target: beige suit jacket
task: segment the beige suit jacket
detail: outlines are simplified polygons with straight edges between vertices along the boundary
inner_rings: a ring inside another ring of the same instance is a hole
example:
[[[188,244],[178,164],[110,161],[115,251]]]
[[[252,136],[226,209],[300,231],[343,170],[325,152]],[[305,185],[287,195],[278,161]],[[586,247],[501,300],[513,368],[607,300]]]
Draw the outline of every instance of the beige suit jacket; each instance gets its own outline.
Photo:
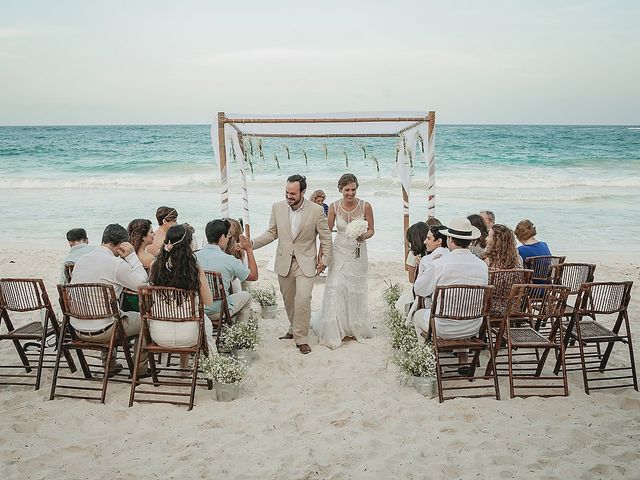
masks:
[[[332,239],[323,207],[305,199],[301,215],[299,232],[295,238],[293,237],[290,224],[289,212],[290,208],[286,201],[277,202],[273,204],[269,227],[265,232],[253,240],[253,248],[258,249],[278,239],[275,262],[275,272],[282,277],[288,275],[293,257],[295,257],[300,268],[306,277],[312,277],[316,275],[317,256],[316,237],[319,237],[323,254],[322,261],[324,265],[328,265],[331,259],[332,249]]]

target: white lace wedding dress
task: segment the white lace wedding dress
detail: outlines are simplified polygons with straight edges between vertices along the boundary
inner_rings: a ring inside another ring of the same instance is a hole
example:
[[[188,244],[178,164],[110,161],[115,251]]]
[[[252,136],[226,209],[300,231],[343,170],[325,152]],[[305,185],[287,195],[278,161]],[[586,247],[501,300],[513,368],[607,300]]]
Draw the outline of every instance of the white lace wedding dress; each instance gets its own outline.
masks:
[[[347,226],[351,221],[358,219],[364,219],[364,202],[360,199],[355,209],[349,213],[341,207],[341,202],[337,202],[332,205],[336,214],[336,224],[337,232],[333,244],[333,258],[327,276],[320,315],[314,317],[312,321],[312,328],[317,335],[319,343],[332,348],[336,348],[340,346],[344,337],[367,338],[371,336],[371,330],[368,320],[367,279],[368,262],[366,240],[360,244],[359,256],[356,256],[357,242],[345,234]]]

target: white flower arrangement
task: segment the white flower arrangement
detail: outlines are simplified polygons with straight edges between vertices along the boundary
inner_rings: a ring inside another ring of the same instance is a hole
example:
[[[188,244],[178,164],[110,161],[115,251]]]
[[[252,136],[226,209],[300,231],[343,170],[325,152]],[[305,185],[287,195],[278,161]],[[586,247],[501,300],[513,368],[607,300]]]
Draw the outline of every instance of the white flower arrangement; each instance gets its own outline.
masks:
[[[406,325],[402,313],[393,307],[389,307],[386,311],[384,316],[384,320],[387,330],[391,347],[397,350],[405,352],[410,350],[416,346],[418,342],[414,329]]]
[[[417,344],[408,351],[401,351],[394,355],[392,360],[404,375],[419,377],[436,377],[436,363],[432,345],[430,344]]]
[[[393,307],[396,303],[400,297],[402,293],[402,287],[399,283],[389,282],[385,282],[387,286],[383,291],[383,297],[388,306]]]
[[[357,219],[352,221],[348,224],[346,228],[345,233],[347,237],[355,240],[363,235],[368,231],[369,227],[368,222],[364,219]],[[356,258],[360,258],[360,249],[361,243],[357,242],[356,248],[354,252]]]
[[[262,306],[269,306],[276,305],[277,301],[275,288],[273,285],[263,286],[258,285],[251,288],[250,291],[252,298]]]
[[[247,370],[246,364],[232,356],[215,354],[210,356],[206,356],[202,355],[200,359],[200,367],[205,377],[220,383],[229,384],[239,383],[245,378]]]
[[[225,325],[222,331],[222,335],[225,346],[231,350],[240,350],[242,349],[255,350],[259,344],[260,340],[260,336],[258,330],[257,318],[252,315],[247,321],[237,323],[230,325]]]

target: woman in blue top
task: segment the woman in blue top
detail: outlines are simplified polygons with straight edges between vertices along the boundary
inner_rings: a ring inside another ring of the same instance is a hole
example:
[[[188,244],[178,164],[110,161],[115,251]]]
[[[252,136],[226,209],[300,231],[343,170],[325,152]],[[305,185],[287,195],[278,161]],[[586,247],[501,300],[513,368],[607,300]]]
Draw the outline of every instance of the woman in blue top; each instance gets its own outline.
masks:
[[[526,219],[520,221],[517,225],[514,232],[518,240],[522,245],[518,247],[518,252],[523,261],[524,262],[528,257],[548,255],[551,255],[548,245],[544,242],[539,241],[534,237],[537,233],[535,226],[530,220]]]

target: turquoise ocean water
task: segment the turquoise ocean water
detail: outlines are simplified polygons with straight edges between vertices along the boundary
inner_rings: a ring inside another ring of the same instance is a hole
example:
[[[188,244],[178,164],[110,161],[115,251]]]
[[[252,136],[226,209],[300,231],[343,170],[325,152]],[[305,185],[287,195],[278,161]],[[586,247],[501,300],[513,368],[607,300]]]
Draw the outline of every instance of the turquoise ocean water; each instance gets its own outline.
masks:
[[[194,225],[202,242],[205,221],[219,216],[219,174],[211,145],[209,125],[163,126],[0,127],[0,185],[4,206],[5,235],[12,241],[63,246],[67,229],[82,226],[88,229],[92,243],[98,243],[103,226],[113,221],[126,225],[132,218],[152,218],[158,205],[177,207],[181,219]],[[488,209],[495,211],[498,222],[513,226],[522,218],[530,218],[537,226],[539,239],[547,241],[553,250],[640,250],[640,222],[635,208],[640,200],[640,129],[622,126],[523,126],[439,125],[436,134],[436,216],[443,220]],[[369,243],[373,251],[402,250],[402,212],[399,181],[395,169],[395,145],[393,139],[343,139],[311,140],[265,139],[263,143],[264,161],[254,143],[254,175],[249,181],[252,232],[259,233],[267,226],[271,203],[282,198],[285,178],[294,172],[308,176],[308,193],[322,187],[331,201],[339,196],[335,184],[341,174],[348,171],[358,174],[361,185],[358,195],[372,202],[376,216],[376,235]],[[411,221],[426,217],[426,165],[421,156],[415,160],[411,204]],[[231,165],[231,215],[241,216],[239,177],[235,163]],[[376,158],[380,167],[379,176],[371,156]]]

